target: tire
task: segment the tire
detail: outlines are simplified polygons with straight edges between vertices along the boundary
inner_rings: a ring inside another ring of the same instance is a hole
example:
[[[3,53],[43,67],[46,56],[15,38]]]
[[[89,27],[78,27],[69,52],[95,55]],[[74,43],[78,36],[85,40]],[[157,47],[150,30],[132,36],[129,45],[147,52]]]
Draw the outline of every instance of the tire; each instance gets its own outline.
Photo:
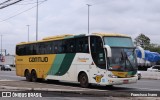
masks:
[[[31,81],[31,75],[27,69],[25,72],[25,76],[27,81]]]
[[[141,78],[141,75],[138,75],[138,80],[142,79]]]
[[[81,87],[85,88],[89,87],[88,77],[87,77],[86,73],[81,73],[79,77],[79,80]]]
[[[34,69],[31,73],[31,78],[32,82],[37,82],[38,80],[37,75],[35,70]]]
[[[58,80],[49,80],[51,79],[47,80],[49,83],[54,83],[52,84],[56,83],[54,84],[61,82]]]
[[[108,89],[115,87],[112,85],[106,85],[106,88],[110,88]]]

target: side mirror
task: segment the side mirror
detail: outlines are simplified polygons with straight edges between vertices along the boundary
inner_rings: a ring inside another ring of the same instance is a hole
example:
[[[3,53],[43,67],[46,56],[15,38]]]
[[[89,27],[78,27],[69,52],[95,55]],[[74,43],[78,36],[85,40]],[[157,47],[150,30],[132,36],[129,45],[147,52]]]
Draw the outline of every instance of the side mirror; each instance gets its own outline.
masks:
[[[112,57],[112,54],[110,46],[106,45],[104,45],[103,49],[104,47],[107,51],[107,57]]]
[[[139,46],[135,47],[138,49],[139,49],[142,55],[143,60],[145,57],[145,52],[143,48]]]

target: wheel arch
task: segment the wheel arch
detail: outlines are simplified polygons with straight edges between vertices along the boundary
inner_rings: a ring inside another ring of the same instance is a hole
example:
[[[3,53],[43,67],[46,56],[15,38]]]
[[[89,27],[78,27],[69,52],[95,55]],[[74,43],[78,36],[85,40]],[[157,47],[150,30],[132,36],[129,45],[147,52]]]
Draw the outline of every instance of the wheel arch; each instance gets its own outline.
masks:
[[[33,71],[37,72],[36,71],[35,69],[32,69],[31,72]]]
[[[88,78],[88,82],[90,83],[89,74],[87,71],[81,70],[83,71],[79,71],[77,78],[78,82],[79,82],[80,75],[83,73],[85,73],[86,74]]]

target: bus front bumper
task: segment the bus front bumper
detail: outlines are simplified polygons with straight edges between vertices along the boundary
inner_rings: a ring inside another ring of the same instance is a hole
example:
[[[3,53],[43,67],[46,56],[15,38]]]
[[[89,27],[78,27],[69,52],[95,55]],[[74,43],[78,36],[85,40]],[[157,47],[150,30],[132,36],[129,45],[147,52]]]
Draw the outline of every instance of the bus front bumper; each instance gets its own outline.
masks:
[[[106,85],[116,85],[125,84],[136,83],[138,79],[138,77],[136,75],[135,77],[125,78],[109,78],[108,80],[108,84]]]

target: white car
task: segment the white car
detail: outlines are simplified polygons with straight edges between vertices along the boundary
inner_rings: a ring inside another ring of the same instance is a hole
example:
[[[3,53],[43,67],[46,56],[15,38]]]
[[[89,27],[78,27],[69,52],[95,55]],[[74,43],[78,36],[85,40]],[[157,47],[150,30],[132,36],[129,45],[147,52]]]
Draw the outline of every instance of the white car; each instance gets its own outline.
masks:
[[[11,66],[9,65],[3,65],[1,68],[1,72],[2,70],[7,71],[11,71]]]
[[[155,65],[147,69],[147,71],[160,72],[160,65]]]

